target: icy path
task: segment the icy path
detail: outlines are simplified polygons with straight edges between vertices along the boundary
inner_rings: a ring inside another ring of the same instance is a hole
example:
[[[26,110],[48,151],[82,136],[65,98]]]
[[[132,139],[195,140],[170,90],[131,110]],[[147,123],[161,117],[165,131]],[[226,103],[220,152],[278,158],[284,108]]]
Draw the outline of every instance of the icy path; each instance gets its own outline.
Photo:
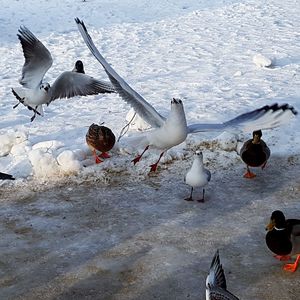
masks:
[[[0,249],[0,298],[8,300],[87,299],[143,300],[158,299],[170,300],[177,299],[204,299],[206,275],[214,252],[218,247],[226,273],[229,290],[244,300],[298,300],[300,292],[299,282],[300,270],[293,274],[287,274],[281,269],[282,263],[274,259],[264,243],[265,226],[272,211],[280,207],[288,217],[298,216],[300,192],[300,156],[278,157],[273,156],[265,170],[257,172],[258,178],[249,181],[242,177],[244,166],[240,163],[226,168],[216,165],[211,169],[213,174],[211,183],[207,190],[207,200],[204,204],[184,202],[183,198],[189,193],[189,188],[183,184],[180,174],[184,172],[184,167],[179,161],[156,177],[151,177],[139,183],[132,182],[126,176],[115,177],[108,187],[98,183],[59,187],[51,191],[37,192],[25,190],[2,197],[0,229],[1,234]]]

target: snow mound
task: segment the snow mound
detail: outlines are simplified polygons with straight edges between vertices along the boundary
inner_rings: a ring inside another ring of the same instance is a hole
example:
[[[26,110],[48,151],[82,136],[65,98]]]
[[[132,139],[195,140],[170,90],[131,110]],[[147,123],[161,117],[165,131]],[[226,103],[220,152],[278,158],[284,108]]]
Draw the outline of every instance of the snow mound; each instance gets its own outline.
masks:
[[[0,157],[8,155],[13,147],[14,146],[19,144],[27,140],[27,134],[21,131],[17,131],[11,130],[6,133],[4,133],[0,134],[0,142],[1,140],[0,147]]]
[[[269,58],[261,54],[255,54],[253,58],[253,62],[259,67],[270,67],[272,64],[272,59]]]

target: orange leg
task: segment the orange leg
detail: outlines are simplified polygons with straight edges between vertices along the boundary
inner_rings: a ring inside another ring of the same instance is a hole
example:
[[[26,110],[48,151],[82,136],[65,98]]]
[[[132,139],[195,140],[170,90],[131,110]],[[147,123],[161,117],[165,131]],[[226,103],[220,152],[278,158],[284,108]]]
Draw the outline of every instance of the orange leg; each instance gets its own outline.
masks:
[[[94,148],[93,153],[95,159],[95,163],[98,164],[102,162],[103,162],[99,157],[99,155],[98,157]]]
[[[262,166],[261,165],[262,171],[264,169],[267,163],[267,162],[266,160]]]
[[[295,262],[292,264],[285,264],[283,267],[284,270],[287,271],[291,272],[295,272],[297,268],[300,261],[300,255],[298,255]]]
[[[155,172],[157,169],[158,164],[160,160],[164,153],[165,152],[162,152],[159,157],[159,158],[156,163],[155,163],[149,166],[151,167],[150,172]]]
[[[150,145],[148,145],[141,154],[134,158],[132,161],[134,164],[134,165],[138,162],[139,162],[145,152],[148,150],[149,146]]]
[[[242,176],[245,178],[249,178],[250,179],[256,177],[256,175],[250,171],[248,164],[247,166],[247,172]]]
[[[281,261],[286,261],[291,259],[291,256],[287,255],[274,255],[274,259],[275,258]]]
[[[102,152],[99,156],[99,157],[104,158],[110,158],[111,156],[106,152]]]

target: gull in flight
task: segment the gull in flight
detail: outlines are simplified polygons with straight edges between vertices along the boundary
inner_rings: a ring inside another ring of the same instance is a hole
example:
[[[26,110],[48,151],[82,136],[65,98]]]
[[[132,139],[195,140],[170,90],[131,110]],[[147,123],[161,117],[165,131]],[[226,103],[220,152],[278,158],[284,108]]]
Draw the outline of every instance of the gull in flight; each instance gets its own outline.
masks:
[[[227,292],[227,287],[226,280],[223,268],[220,262],[219,254],[218,250],[217,250],[213,258],[210,268],[209,273],[206,279],[206,300],[239,300],[239,299],[228,291]]]
[[[13,94],[20,102],[13,107],[15,108],[21,103],[34,112],[31,122],[35,119],[36,115],[43,115],[43,104],[48,104],[56,99],[63,98],[70,98],[76,96],[81,96],[92,95],[102,93],[111,93],[115,92],[113,86],[109,83],[98,80],[90,76],[84,74],[83,67],[80,70],[80,63],[76,62],[75,68],[71,71],[63,72],[55,81],[51,87],[49,83],[43,81],[44,76],[52,65],[53,61],[50,53],[46,47],[37,39],[31,31],[24,26],[21,26],[17,35],[21,43],[25,59],[25,62],[22,69],[22,76],[19,83],[26,89],[20,87],[12,89]]]
[[[204,186],[206,186],[210,180],[211,178],[211,173],[208,169],[204,168],[203,161],[203,155],[201,151],[196,151],[194,155],[194,160],[192,166],[185,176],[185,183],[191,186],[191,192],[189,197],[184,199],[187,201],[193,201],[192,195],[193,193],[193,189],[197,187],[202,187],[203,192],[202,194],[202,198],[196,201],[200,202],[204,202],[204,197],[205,191]]]
[[[236,131],[240,130],[245,131],[252,131],[262,129],[268,129],[276,127],[289,121],[293,116],[297,114],[296,110],[291,106],[287,104],[281,105],[275,104],[270,106],[268,105],[244,114],[224,123],[214,124],[195,124],[187,125],[186,118],[182,101],[174,98],[171,102],[171,110],[168,119],[161,115],[138,93],[127,84],[108,63],[100,53],[96,47],[86,28],[85,24],[79,18],[75,19],[79,30],[86,44],[94,56],[100,63],[103,67],[116,91],[121,97],[125,101],[134,108],[138,115],[154,128],[141,136],[140,144],[145,146],[144,151],[133,160],[135,165],[149,148],[155,148],[162,151],[157,162],[151,165],[151,171],[155,171],[160,160],[165,151],[185,141],[188,134],[199,132],[213,131],[222,132],[227,130]]]

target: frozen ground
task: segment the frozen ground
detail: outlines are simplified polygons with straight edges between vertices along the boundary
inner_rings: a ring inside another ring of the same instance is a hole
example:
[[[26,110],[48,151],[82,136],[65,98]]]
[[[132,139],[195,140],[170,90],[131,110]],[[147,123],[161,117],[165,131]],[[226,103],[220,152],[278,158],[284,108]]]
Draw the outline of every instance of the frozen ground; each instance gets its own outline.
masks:
[[[241,176],[245,169],[241,163],[225,167],[215,164],[211,170],[213,174],[211,183],[207,190],[207,199],[205,203],[188,203],[182,199],[189,194],[189,188],[183,184],[181,175],[185,166],[180,162],[175,162],[169,169],[138,183],[131,181],[129,176],[115,176],[109,185],[93,182],[67,186],[63,185],[53,190],[35,191],[35,187],[13,194],[2,194],[0,227],[1,233],[1,254],[0,299],[15,299],[106,299],[205,299],[205,280],[212,257],[216,249],[220,249],[221,259],[225,269],[229,290],[244,300],[298,300],[300,291],[300,273],[288,274],[281,269],[282,263],[274,259],[264,243],[265,229],[271,211],[280,207],[290,218],[299,213],[300,181],[300,155],[287,157],[273,156],[265,171],[257,171],[257,178],[247,181]]]
[[[299,110],[300,84],[300,9],[298,1],[216,1],[151,1],[144,0],[90,1],[1,1],[0,56],[0,171],[15,174],[16,182],[0,182],[0,299],[204,299],[204,282],[214,252],[218,247],[226,273],[229,289],[242,299],[273,300],[299,300],[299,271],[290,275],[281,270],[282,263],[274,260],[264,243],[264,228],[273,209],[282,209],[288,217],[299,217],[300,155],[299,117],[285,127],[262,133],[273,153],[265,171],[257,170],[257,178],[248,181],[242,178],[244,167],[236,153],[242,143],[251,134],[223,135],[212,141],[213,136],[200,134],[189,136],[186,142],[170,150],[165,156],[156,175],[148,176],[148,166],[156,160],[158,152],[151,152],[134,168],[129,161],[135,156],[125,136],[112,152],[112,158],[99,165],[94,165],[89,151],[85,144],[85,134],[90,124],[103,122],[118,135],[124,124],[129,107],[115,94],[55,101],[45,109],[45,115],[30,123],[31,114],[25,107],[11,108],[16,102],[10,88],[18,85],[24,60],[16,34],[20,25],[26,25],[51,51],[55,63],[45,77],[51,83],[62,71],[72,69],[77,58],[84,61],[87,74],[102,79],[107,77],[84,44],[76,28],[74,16],[83,19],[101,52],[120,74],[158,110],[165,115],[173,97],[183,98],[188,122],[223,122],[241,113],[267,104],[288,102]],[[190,191],[182,182],[186,169],[190,166],[192,153],[197,149],[203,150],[205,161],[213,176],[207,191],[207,203],[186,203],[183,199]],[[272,66],[268,68],[257,66],[259,54],[272,60]]]

